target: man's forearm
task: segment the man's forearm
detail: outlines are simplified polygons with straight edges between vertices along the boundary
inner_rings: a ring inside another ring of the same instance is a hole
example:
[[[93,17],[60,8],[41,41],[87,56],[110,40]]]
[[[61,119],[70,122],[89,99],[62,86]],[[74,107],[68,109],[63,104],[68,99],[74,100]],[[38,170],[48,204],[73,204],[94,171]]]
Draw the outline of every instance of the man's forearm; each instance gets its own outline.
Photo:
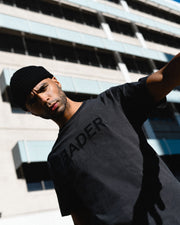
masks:
[[[166,79],[170,84],[173,87],[180,85],[180,53],[178,54],[163,68],[162,67],[162,72],[164,79]]]

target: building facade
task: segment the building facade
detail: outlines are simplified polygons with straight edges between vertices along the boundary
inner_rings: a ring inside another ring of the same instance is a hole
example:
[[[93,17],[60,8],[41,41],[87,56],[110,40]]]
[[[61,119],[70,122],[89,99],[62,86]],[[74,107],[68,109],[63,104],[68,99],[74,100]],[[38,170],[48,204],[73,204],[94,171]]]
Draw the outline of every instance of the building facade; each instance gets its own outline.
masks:
[[[58,134],[58,127],[50,121],[35,117],[21,110],[13,103],[9,87],[10,78],[17,69],[29,65],[42,65],[59,79],[63,89],[70,98],[77,100],[82,100],[93,97],[110,87],[127,82],[135,81],[154,72],[162,67],[175,55],[180,51],[180,4],[169,0],[86,0],[0,0],[0,114],[0,139],[1,149],[0,166],[1,170],[0,177],[0,225],[17,224],[36,224],[40,225],[73,224],[70,217],[62,218],[59,213],[58,204],[46,163],[47,156]],[[162,108],[157,109],[144,124],[144,130],[149,142],[168,165],[176,177],[180,180],[180,149],[180,91],[178,87],[167,96],[168,104]]]

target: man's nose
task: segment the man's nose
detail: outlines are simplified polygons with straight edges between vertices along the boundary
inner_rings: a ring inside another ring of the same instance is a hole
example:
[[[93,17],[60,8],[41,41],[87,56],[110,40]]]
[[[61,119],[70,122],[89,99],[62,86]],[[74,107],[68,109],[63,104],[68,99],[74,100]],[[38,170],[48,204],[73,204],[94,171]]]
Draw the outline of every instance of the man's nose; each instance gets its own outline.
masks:
[[[39,93],[38,96],[39,101],[43,104],[41,105],[45,105],[48,104],[50,98],[47,94],[43,93]]]

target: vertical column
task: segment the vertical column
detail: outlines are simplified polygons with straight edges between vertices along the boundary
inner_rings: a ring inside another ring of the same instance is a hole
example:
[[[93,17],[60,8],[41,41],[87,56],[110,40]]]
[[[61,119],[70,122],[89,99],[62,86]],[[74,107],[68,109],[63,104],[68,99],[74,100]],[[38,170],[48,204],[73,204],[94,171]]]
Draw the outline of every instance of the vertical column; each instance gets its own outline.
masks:
[[[142,34],[143,33],[140,33],[137,26],[135,25],[137,24],[131,23],[132,28],[136,36],[140,43],[143,48],[147,48],[147,46],[145,42],[145,40]]]
[[[107,24],[103,15],[101,14],[103,13],[98,12],[98,18],[102,28],[106,35],[109,40],[114,40],[113,37],[109,24]]]
[[[144,38],[142,34],[141,32],[140,34],[138,27],[137,28],[136,24],[133,23],[131,24],[137,38],[141,44],[142,47],[144,48],[148,48]],[[149,63],[150,66],[153,72],[156,72],[157,70],[153,60],[152,59],[148,59]]]
[[[114,52],[114,56],[118,65],[119,68],[123,75],[126,82],[131,82],[131,79],[126,65],[122,60],[121,56],[119,52]]]
[[[121,58],[120,53],[116,52],[113,52],[114,57],[118,65],[118,67],[122,73],[124,78],[126,82],[130,82],[131,81],[128,70],[126,66],[123,62]],[[108,39],[113,41],[114,40],[113,35],[110,28],[109,24],[107,24],[103,15],[101,14],[103,13],[98,12],[98,16],[99,22],[100,22],[103,29],[106,35],[106,36]]]
[[[157,70],[156,66],[153,60],[151,59],[149,59],[149,62],[153,72],[154,74]]]
[[[126,12],[129,12],[129,7],[126,1],[122,0],[119,1],[119,2],[122,6]]]
[[[21,32],[23,45],[25,50],[25,55],[28,55],[27,44],[26,46],[25,36],[24,32]]]
[[[137,38],[141,44],[143,48],[147,48],[147,46],[145,42],[145,40],[143,36],[139,31],[137,26],[135,25],[137,24],[131,23],[132,27],[132,29],[133,29],[135,34]],[[126,1],[124,0],[120,0],[120,3],[123,7],[126,12],[129,12],[129,7]]]

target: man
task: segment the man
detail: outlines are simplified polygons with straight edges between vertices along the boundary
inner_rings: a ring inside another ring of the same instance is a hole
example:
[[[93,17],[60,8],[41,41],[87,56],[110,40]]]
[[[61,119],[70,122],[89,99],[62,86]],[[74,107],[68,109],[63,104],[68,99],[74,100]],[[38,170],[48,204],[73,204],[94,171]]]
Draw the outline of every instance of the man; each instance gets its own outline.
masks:
[[[148,144],[142,130],[142,125],[145,120],[154,107],[164,101],[165,96],[176,86],[180,84],[180,54],[178,54],[164,67],[148,77],[142,79],[138,82],[126,84],[111,88],[93,99],[82,102],[75,102],[68,98],[62,90],[61,85],[54,76],[42,67],[31,66],[22,68],[15,73],[12,78],[10,83],[12,95],[15,101],[19,106],[35,115],[47,119],[51,119],[56,122],[60,129],[58,137],[48,158],[48,162],[58,199],[62,215],[72,215],[75,225],[162,225],[180,225],[180,215],[179,211],[180,203],[180,184],[172,174],[167,167]]]

